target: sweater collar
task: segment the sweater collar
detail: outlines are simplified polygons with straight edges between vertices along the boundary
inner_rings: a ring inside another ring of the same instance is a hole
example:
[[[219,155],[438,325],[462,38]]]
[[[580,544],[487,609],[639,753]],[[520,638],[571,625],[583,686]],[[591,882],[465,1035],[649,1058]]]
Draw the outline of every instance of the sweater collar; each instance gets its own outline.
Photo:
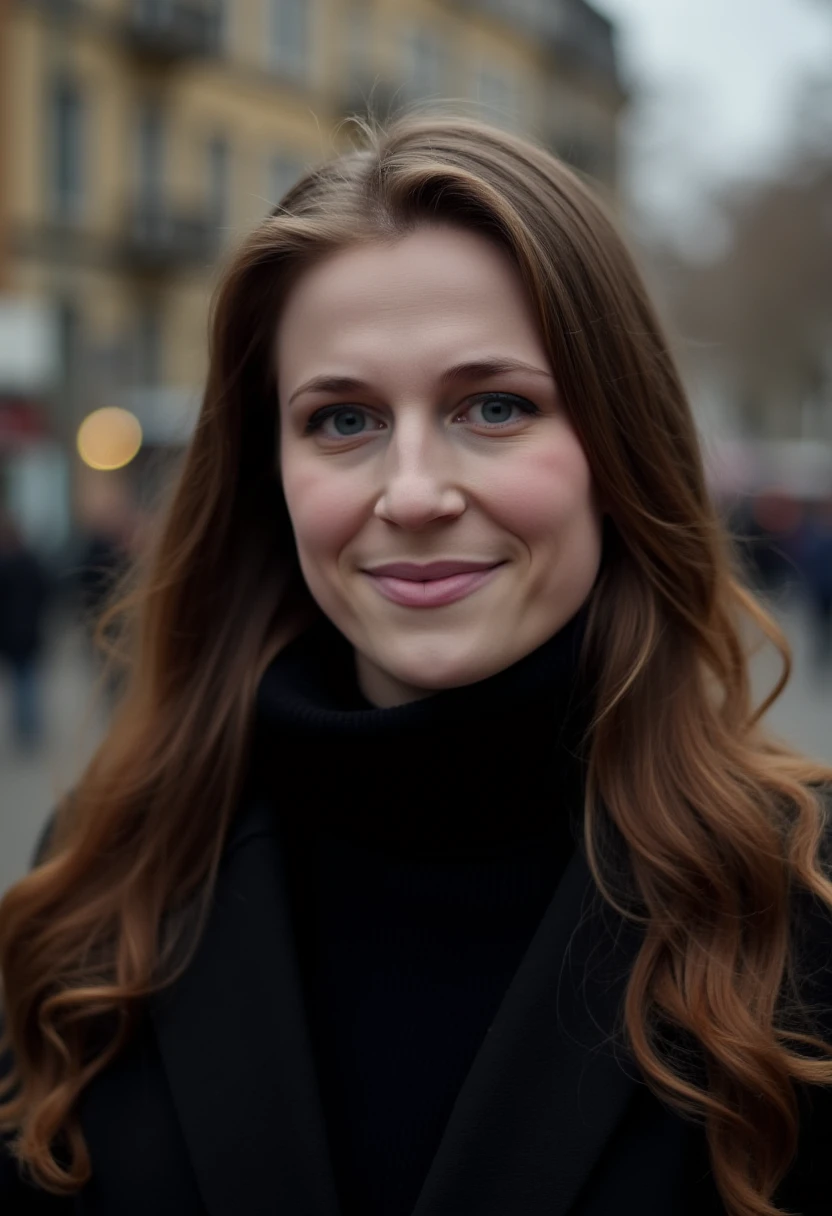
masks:
[[[561,629],[533,652],[488,678],[466,686],[439,691],[419,700],[391,708],[374,708],[358,688],[353,647],[325,617],[315,622],[279,654],[264,673],[257,695],[257,719],[280,726],[297,735],[392,735],[432,729],[471,720],[491,720],[514,714],[532,702],[547,704],[553,717],[559,720],[568,716],[585,694],[578,686],[578,661],[589,611],[585,604]]]
[[[370,706],[358,688],[353,648],[328,620],[317,621],[275,658],[264,674],[257,694],[253,769],[258,783],[286,808],[289,790],[303,797],[290,799],[293,807],[303,807],[301,819],[352,839],[408,854],[443,853],[477,855],[570,826],[574,836],[580,811],[583,770],[581,743],[591,708],[588,681],[579,676],[579,658],[588,612],[586,604],[552,637],[512,666],[472,685],[440,691],[420,700],[389,709]],[[570,815],[557,814],[565,803]]]

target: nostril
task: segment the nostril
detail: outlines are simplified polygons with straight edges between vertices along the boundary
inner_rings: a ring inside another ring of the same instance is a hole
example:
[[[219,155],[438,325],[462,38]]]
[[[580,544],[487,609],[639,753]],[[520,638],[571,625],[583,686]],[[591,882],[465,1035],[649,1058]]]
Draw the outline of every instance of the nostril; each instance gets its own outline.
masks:
[[[435,488],[399,486],[382,494],[376,504],[375,515],[401,526],[418,527],[439,519],[458,517],[465,509],[466,499],[461,490],[455,487]]]

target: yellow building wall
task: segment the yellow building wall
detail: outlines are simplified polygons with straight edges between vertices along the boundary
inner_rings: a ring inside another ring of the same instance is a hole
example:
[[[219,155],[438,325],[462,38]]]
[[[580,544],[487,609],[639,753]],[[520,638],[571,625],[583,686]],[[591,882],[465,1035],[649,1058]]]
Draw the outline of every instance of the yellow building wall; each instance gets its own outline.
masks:
[[[43,42],[39,20],[34,12],[18,11],[8,25],[9,48],[5,65],[11,76],[5,88],[10,103],[5,136],[9,164],[4,174],[9,218],[13,226],[37,215],[40,209],[41,171],[43,156],[43,91],[38,86],[42,76]]]
[[[549,139],[561,121],[611,141],[618,102],[567,74],[553,82],[550,65],[537,44],[505,21],[439,0],[308,0],[312,51],[306,74],[297,78],[272,64],[269,48],[268,6],[265,0],[228,0],[224,56],[215,60],[192,57],[163,66],[139,58],[116,30],[128,0],[86,0],[90,19],[54,21],[47,9],[17,4],[11,12],[14,113],[10,134],[10,216],[17,242],[12,257],[12,285],[21,294],[50,301],[71,295],[77,304],[90,349],[123,342],[134,332],[141,309],[158,309],[163,337],[160,374],[163,385],[199,392],[205,374],[207,308],[218,270],[210,262],[156,273],[140,272],[122,258],[125,217],[137,186],[136,122],[142,99],[158,99],[164,106],[169,137],[165,181],[170,204],[203,214],[207,196],[207,142],[216,135],[227,139],[230,149],[229,214],[222,240],[231,247],[273,206],[269,159],[279,152],[307,165],[329,156],[339,138],[333,133],[350,83],[353,53],[362,59],[367,79],[400,83],[398,101],[403,106],[411,96],[403,74],[405,33],[414,26],[430,31],[443,50],[445,70],[439,96],[482,105],[483,117]],[[71,72],[80,81],[87,103],[84,204],[80,217],[55,237],[47,176],[47,85],[55,71]],[[365,38],[354,39],[356,14],[363,14]],[[97,400],[94,379],[90,386],[90,408],[109,401]],[[506,101],[494,109],[494,96]],[[112,391],[102,382],[101,395]]]

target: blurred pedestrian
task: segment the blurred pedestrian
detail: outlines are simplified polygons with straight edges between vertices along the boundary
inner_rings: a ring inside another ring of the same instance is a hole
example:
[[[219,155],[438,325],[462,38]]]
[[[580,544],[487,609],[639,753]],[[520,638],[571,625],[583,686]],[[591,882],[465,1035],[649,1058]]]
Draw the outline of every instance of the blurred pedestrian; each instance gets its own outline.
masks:
[[[832,769],[771,736],[760,720],[745,645],[748,625],[778,635],[772,618],[739,580],[707,489],[694,416],[638,271],[604,209],[579,177],[541,144],[468,118],[411,115],[361,129],[366,141],[306,175],[234,256],[217,288],[205,401],[178,480],[126,611],[130,685],[92,763],[57,812],[38,867],[0,903],[0,959],[8,1032],[0,1124],[11,1139],[5,1167],[0,1147],[0,1208],[19,1214],[322,1216],[773,1216],[778,1210],[828,1216],[832,1191],[832,885],[827,867]]]
[[[796,578],[795,546],[801,522],[801,507],[792,497],[780,491],[770,489],[748,499],[737,508],[733,521],[734,529],[751,583],[767,598],[774,598],[791,587]]]
[[[144,516],[127,500],[120,503],[106,522],[101,520],[89,529],[82,548],[78,568],[78,580],[82,617],[87,639],[91,665],[97,670],[103,670],[105,676],[104,693],[111,708],[118,702],[123,686],[123,673],[118,662],[108,649],[115,640],[115,628],[110,622],[101,623],[110,605],[118,596],[123,578],[139,551],[145,527]]]
[[[805,521],[801,547],[801,565],[814,631],[815,660],[819,671],[826,672],[832,665],[832,496],[815,507]]]
[[[15,521],[7,511],[0,513],[0,659],[10,675],[11,697],[11,733],[17,748],[29,750],[35,748],[43,741],[44,719],[41,664],[43,647],[43,620],[48,598],[48,577],[44,566],[38,556],[25,541]]]
[[[127,553],[121,529],[117,527],[106,528],[100,526],[90,530],[84,541],[80,559],[78,577],[84,622],[89,634],[93,635],[99,618],[126,564]]]

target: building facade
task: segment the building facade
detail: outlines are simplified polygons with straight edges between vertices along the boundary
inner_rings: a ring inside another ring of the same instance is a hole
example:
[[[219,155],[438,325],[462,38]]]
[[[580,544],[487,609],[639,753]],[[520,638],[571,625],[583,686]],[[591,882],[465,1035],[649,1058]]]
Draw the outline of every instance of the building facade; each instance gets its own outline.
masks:
[[[5,496],[17,503],[38,498],[33,486],[57,477],[67,497],[65,528],[71,520],[75,433],[88,412],[105,405],[121,405],[138,415],[149,451],[181,444],[196,414],[205,373],[207,304],[223,254],[272,207],[303,168],[325,158],[333,149],[339,120],[371,103],[375,112],[433,97],[477,103],[484,117],[540,138],[615,195],[617,118],[624,102],[609,22],[580,0],[0,0],[0,74],[3,107],[0,155],[0,462],[6,467]],[[21,323],[31,350],[27,374],[10,371],[21,350]]]

